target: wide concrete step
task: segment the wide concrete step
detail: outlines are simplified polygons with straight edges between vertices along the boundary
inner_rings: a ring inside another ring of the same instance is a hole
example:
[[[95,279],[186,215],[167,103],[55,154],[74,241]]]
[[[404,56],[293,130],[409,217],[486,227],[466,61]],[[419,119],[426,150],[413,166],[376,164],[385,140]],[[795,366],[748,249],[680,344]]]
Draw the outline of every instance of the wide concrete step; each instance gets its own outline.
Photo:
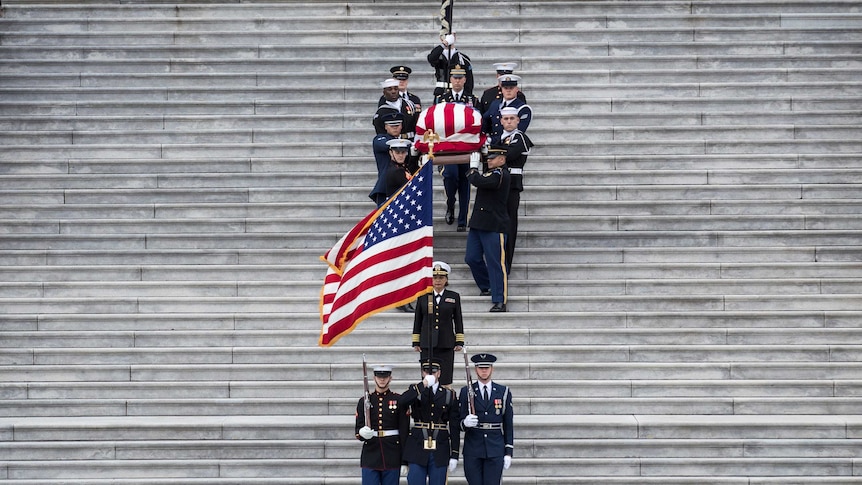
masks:
[[[589,416],[567,415],[550,416],[538,415],[516,415],[520,439],[582,438],[647,439],[715,439],[719,438],[742,439],[858,439],[862,418],[858,415],[808,416],[802,415],[715,416],[635,415],[601,415]],[[122,440],[130,430],[138,430],[137,439],[278,439],[321,439],[344,440],[345,429],[351,441],[354,416],[326,416],[322,418],[311,416],[226,417],[174,418],[157,417],[53,418],[0,418],[0,433],[10,433],[14,425],[16,441],[72,440],[89,441]]]
[[[174,127],[127,129],[104,131],[88,129],[13,130],[0,132],[0,145],[19,146],[85,145],[196,144],[299,144],[304,140],[313,138],[318,143],[341,144],[345,140],[358,140],[368,133],[368,128],[311,127],[303,128],[232,127],[220,128],[216,127],[205,128],[191,127]],[[736,142],[757,141],[772,144],[782,141],[822,141],[824,146],[834,145],[842,139],[854,140],[862,137],[862,129],[856,125],[825,124],[805,125],[765,125],[749,124],[741,126],[729,125],[603,126],[562,126],[551,124],[540,132],[551,142],[546,146],[551,150],[563,150],[562,141],[568,136],[573,136],[584,142],[646,142],[656,140],[671,140],[679,142],[688,140],[717,143],[723,141]],[[851,150],[860,148],[851,142],[844,146]],[[367,157],[369,151],[367,144],[364,153]]]
[[[501,373],[512,379],[535,379],[549,381],[568,381],[574,376],[591,380],[712,380],[716,379],[747,380],[850,380],[857,379],[862,371],[862,362],[746,362],[734,363],[718,362],[700,363],[602,362],[598,363],[518,363],[507,365]],[[338,364],[325,365],[288,363],[250,364],[199,364],[195,365],[119,364],[70,366],[66,365],[0,365],[0,377],[7,382],[51,382],[60,380],[71,382],[108,381],[116,382],[139,381],[279,381],[298,372],[302,373],[302,379],[338,380],[356,378],[357,374],[356,365]],[[316,345],[316,338],[308,342],[309,347]]]
[[[575,285],[586,280],[606,284],[616,281],[635,285],[630,290],[635,291],[638,284],[644,287],[665,284],[672,286],[684,280],[693,280],[707,284],[721,285],[723,280],[731,280],[739,284],[764,285],[795,282],[802,285],[815,285],[826,293],[830,287],[837,289],[844,285],[850,288],[857,283],[862,265],[859,261],[750,263],[712,262],[671,263],[661,262],[625,262],[579,263],[566,261],[561,263],[542,262],[513,264],[512,282],[541,285],[543,281]],[[282,281],[297,285],[312,283],[321,284],[327,266],[322,262],[309,261],[298,264],[160,264],[146,265],[138,264],[47,266],[43,265],[23,266],[0,266],[0,281],[8,284],[21,283],[24,289],[30,281],[51,292],[51,285],[56,283],[58,291],[64,284],[67,288],[98,289],[96,282],[113,286],[110,282],[141,283],[141,290],[147,290],[145,285],[162,282],[220,282],[232,284],[262,282],[269,284]],[[468,268],[458,259],[450,263],[460,278],[453,281],[452,287],[468,296],[473,290]],[[73,285],[82,282],[91,283]]]
[[[133,398],[125,400],[109,399],[88,400],[24,399],[20,400],[8,399],[0,401],[0,417],[99,416],[252,416],[311,415],[324,409],[328,414],[347,415],[356,412],[357,398],[325,398],[321,396],[305,398],[207,399],[195,398],[174,400]],[[582,415],[614,414],[709,415],[761,415],[802,414],[813,415],[854,414],[862,403],[862,397],[839,398],[835,397],[821,398],[776,398],[772,397],[750,398],[571,398],[560,397],[546,399],[518,397],[518,413],[525,415],[556,415],[568,413]],[[26,459],[42,459],[37,453]],[[50,459],[62,459],[56,455]],[[0,451],[4,448],[0,442]]]
[[[657,248],[690,248],[694,247],[715,248],[763,248],[783,246],[787,238],[793,238],[799,247],[828,246],[853,246],[858,242],[862,232],[853,230],[805,231],[631,231],[561,232],[521,232],[518,239],[518,247],[522,249],[580,250],[597,248],[614,249]],[[343,234],[291,235],[272,233],[251,233],[239,234],[223,233],[219,234],[140,234],[92,235],[78,234],[0,235],[0,250],[109,250],[113,251],[158,250],[223,250],[234,249],[251,250],[274,249],[317,249],[322,254],[336,243]],[[438,232],[435,237],[435,248],[449,252],[463,250],[464,233]]]
[[[334,440],[324,445],[314,440],[179,440],[171,442],[145,441],[101,442],[97,441],[44,443],[28,442],[9,444],[0,442],[0,449],[10,453],[8,461],[59,459],[73,461],[81,460],[202,459],[277,459],[300,458],[304,456],[348,458],[355,458],[355,444],[345,440]],[[706,439],[699,441],[664,439],[645,440],[639,439],[586,439],[569,441],[556,439],[519,439],[517,448],[519,458],[539,458],[540,451],[547,457],[568,458],[574,456],[585,458],[667,458],[675,456],[693,458],[718,458],[815,457],[818,449],[831,451],[831,456],[848,457],[857,452],[861,442],[856,439],[820,439],[804,440],[782,439]],[[517,477],[506,477],[507,483]],[[668,483],[677,483],[672,477]]]
[[[796,350],[785,346],[803,346],[793,358],[809,360],[862,361],[856,354],[862,329],[844,328],[726,328],[704,329],[685,328],[675,329],[644,328],[628,329],[581,328],[569,330],[541,329],[479,329],[470,330],[471,341],[479,341],[485,346],[495,346],[511,360],[522,362],[534,358],[534,352],[546,349],[548,353],[547,361],[571,362],[573,353],[584,352],[583,358],[593,357],[589,350],[580,348],[566,351],[571,346],[597,346],[595,356],[634,362],[665,352],[701,352],[700,360],[706,362],[728,360],[733,361],[764,360],[769,353],[775,354],[769,359],[780,360],[782,353]],[[122,358],[123,349],[158,352],[165,348],[165,354],[182,352],[181,348],[201,346],[200,353],[230,362],[231,351],[244,346],[242,353],[253,356],[256,350],[281,362],[278,352],[295,352],[296,356],[285,355],[282,359],[297,358],[299,354],[310,352],[307,344],[319,335],[319,327],[305,330],[226,330],[112,331],[106,329],[89,331],[7,331],[0,336],[0,347],[27,350],[22,355],[34,355],[38,359],[51,353],[39,349],[70,349],[69,359],[79,352],[87,353],[82,349],[96,349],[110,354],[112,350],[118,350],[117,358]],[[350,337],[354,345],[362,346],[368,342],[379,341],[393,329],[366,329]],[[341,361],[347,357],[333,356],[330,362],[324,354],[309,357],[309,364]],[[762,349],[764,356],[744,355],[745,346],[774,346]],[[379,348],[391,353],[406,350],[398,348],[410,343],[406,336],[403,342]],[[727,349],[741,352],[735,358]],[[412,314],[403,319],[412,323]],[[232,357],[240,361],[239,354]],[[397,358],[390,354],[387,359]]]
[[[91,17],[190,17],[229,17],[246,15],[267,16],[283,15],[288,8],[300,14],[321,13],[331,15],[377,16],[391,13],[391,3],[352,3],[349,8],[341,2],[304,2],[300,1],[278,2],[249,2],[238,4],[225,4],[218,2],[221,8],[213,9],[208,1],[177,5],[159,4],[101,4],[97,2],[78,2],[72,5],[47,1],[13,0],[7,6],[10,18]],[[593,1],[572,3],[556,3],[521,1],[517,7],[504,4],[492,6],[491,11],[499,15],[524,12],[532,14],[550,15],[559,14],[579,15],[614,14],[646,14],[657,15],[658,11],[670,15],[709,14],[806,13],[841,13],[858,11],[858,0],[838,0],[813,3],[809,1],[796,1],[772,3],[723,1],[695,3],[690,5],[664,1],[646,1],[618,4]],[[460,5],[468,15],[479,16],[488,12],[488,4],[467,0]],[[403,4],[400,11],[414,15],[427,14],[427,7],[420,4]]]
[[[315,129],[324,134],[332,129],[343,128],[346,136],[359,136],[354,131],[368,132],[368,115],[284,115],[196,115],[56,116],[12,116],[0,117],[0,128],[7,132],[21,132],[34,136],[28,132],[48,132],[41,135],[47,136],[54,132],[59,135],[69,131],[86,136],[88,132],[116,133],[119,137],[130,131],[181,133],[215,129],[237,131],[246,129],[279,131],[290,125],[302,126],[296,132],[302,134]],[[625,136],[626,132],[646,132],[648,127],[659,133],[686,129],[691,131],[698,127],[713,134],[739,124],[759,130],[794,128],[793,136],[810,138],[834,131],[846,130],[862,121],[862,111],[854,110],[838,111],[793,111],[755,115],[750,112],[690,113],[657,113],[652,111],[608,113],[580,113],[574,120],[570,115],[552,114],[538,118],[532,125],[533,131],[541,131],[545,137],[559,136],[555,133],[561,126],[581,130],[612,129],[615,135]]]
[[[702,216],[689,214],[684,216],[674,215],[614,216],[576,216],[534,215],[519,222],[519,231],[528,232],[551,231],[555,229],[566,231],[661,231],[665,230],[688,231],[704,231],[715,230],[726,231],[771,230],[780,231],[829,230],[862,230],[862,223],[857,216],[848,214],[831,216],[811,215],[715,215]],[[36,222],[0,219],[7,233],[18,234],[180,234],[185,233],[204,234],[271,233],[302,234],[313,218],[300,216],[293,218],[260,217],[234,218],[229,217],[188,219],[163,217],[140,219],[130,217],[121,219],[47,219]],[[316,224],[319,230],[326,232],[347,232],[354,223],[342,216],[316,218]],[[355,211],[345,211],[347,216],[359,220],[367,211],[359,208]]]
[[[8,102],[57,100],[61,102],[80,101],[84,102],[107,101],[125,98],[135,102],[194,101],[244,102],[277,100],[283,98],[285,89],[291,91],[291,97],[296,100],[345,100],[364,99],[366,104],[380,96],[379,75],[374,81],[352,87],[348,94],[341,85],[325,85],[305,86],[301,89],[278,83],[264,85],[189,87],[152,86],[144,87],[120,86],[98,87],[0,87],[0,95]],[[533,99],[547,98],[563,100],[576,100],[584,98],[665,98],[672,97],[691,98],[700,96],[724,98],[735,95],[745,97],[774,97],[803,96],[813,98],[844,96],[858,96],[860,82],[824,79],[812,81],[776,80],[748,81],[687,81],[671,83],[661,80],[612,83],[605,74],[601,80],[586,82],[580,80],[539,85],[525,85],[525,92]],[[420,97],[428,95],[419,90]],[[372,104],[367,112],[374,109]]]
[[[537,312],[531,320],[530,328],[547,330],[565,327],[574,329],[673,328],[698,328],[702,329],[721,328],[858,328],[862,319],[862,311],[831,311],[827,310],[742,312],[726,311],[689,312],[673,310],[666,312]],[[96,331],[108,329],[119,331],[235,330],[306,330],[319,326],[319,313],[313,311],[290,313],[225,314],[212,312],[147,314],[139,313],[90,314],[81,312],[45,314],[29,313],[0,315],[0,321],[8,331]],[[479,328],[523,329],[523,315],[512,313],[497,315],[479,312],[470,316]],[[406,316],[398,312],[383,312],[364,322],[361,329],[402,329]]]
[[[788,398],[803,403],[808,399],[836,400],[859,398],[862,390],[862,380],[842,379],[834,381],[805,379],[706,379],[698,378],[679,380],[653,378],[645,379],[568,379],[566,386],[553,386],[535,380],[506,379],[506,384],[518,388],[518,400],[538,396],[549,400],[561,398],[605,399],[707,399],[717,402],[731,398],[737,401]],[[206,400],[233,399],[237,402],[261,399],[296,399],[298,394],[325,401],[333,399],[350,399],[355,403],[361,386],[358,373],[347,379],[318,382],[301,380],[291,381],[280,380],[182,381],[57,381],[8,382],[0,385],[4,400],[58,400],[68,403],[75,400],[119,400],[150,399],[174,401],[193,399]],[[396,366],[393,390],[409,385],[409,376],[415,369],[415,363],[403,364]]]

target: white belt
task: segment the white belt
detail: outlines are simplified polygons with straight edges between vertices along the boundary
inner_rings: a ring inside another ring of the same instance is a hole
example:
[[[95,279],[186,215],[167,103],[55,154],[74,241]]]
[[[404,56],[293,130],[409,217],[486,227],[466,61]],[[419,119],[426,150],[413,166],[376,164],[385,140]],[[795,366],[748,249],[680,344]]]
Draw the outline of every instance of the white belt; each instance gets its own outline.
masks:
[[[435,86],[437,87],[444,88],[448,88],[450,87],[448,82],[441,82],[437,81]]]
[[[379,438],[390,436],[394,436],[399,434],[399,430],[377,430],[375,435]]]
[[[510,174],[516,174],[520,175],[523,174],[523,168],[510,168]]]

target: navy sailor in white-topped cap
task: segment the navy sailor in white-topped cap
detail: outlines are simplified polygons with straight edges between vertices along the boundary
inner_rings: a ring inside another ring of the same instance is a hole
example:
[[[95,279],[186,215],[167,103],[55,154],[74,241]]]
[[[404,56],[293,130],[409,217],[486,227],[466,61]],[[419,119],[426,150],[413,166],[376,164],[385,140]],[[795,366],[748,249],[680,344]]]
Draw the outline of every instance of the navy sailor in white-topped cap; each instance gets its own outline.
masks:
[[[462,429],[464,433],[462,452],[464,472],[468,485],[497,485],[501,483],[503,471],[510,467],[514,449],[513,416],[512,395],[507,387],[492,380],[493,367],[498,357],[487,353],[482,353],[471,356],[477,378],[472,387],[474,408],[471,413],[468,390],[467,386],[461,387],[459,400]]]

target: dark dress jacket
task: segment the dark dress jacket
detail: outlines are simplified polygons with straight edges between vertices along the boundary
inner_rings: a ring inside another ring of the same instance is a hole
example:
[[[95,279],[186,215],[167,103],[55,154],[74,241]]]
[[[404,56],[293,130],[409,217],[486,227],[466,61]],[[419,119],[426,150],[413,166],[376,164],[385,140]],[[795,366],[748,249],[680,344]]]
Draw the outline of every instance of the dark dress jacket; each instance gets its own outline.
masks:
[[[507,203],[510,186],[510,174],[507,165],[499,167],[480,173],[476,170],[471,170],[467,176],[471,184],[477,188],[473,211],[469,223],[470,228],[480,230],[499,233],[508,233],[509,216],[507,210]]]

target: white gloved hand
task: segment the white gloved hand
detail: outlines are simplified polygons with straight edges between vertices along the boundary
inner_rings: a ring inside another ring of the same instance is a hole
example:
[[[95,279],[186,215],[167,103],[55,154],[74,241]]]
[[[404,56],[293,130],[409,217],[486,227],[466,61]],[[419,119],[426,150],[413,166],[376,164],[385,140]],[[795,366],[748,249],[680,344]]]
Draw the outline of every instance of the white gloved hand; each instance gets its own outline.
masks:
[[[429,374],[424,378],[423,382],[424,382],[426,387],[433,387],[436,382],[436,378],[433,374]]]
[[[450,458],[448,467],[448,471],[451,472],[455,470],[458,462],[457,459],[451,458]]]
[[[371,428],[367,426],[363,426],[359,431],[359,435],[363,438],[367,440],[373,438],[376,434]]]
[[[455,44],[455,35],[453,32],[452,34],[448,34],[443,38],[444,42],[447,46],[451,46]]]
[[[419,160],[419,166],[420,168],[424,166],[429,160],[429,155],[427,154],[425,154],[421,156]]]
[[[512,457],[508,455],[504,455],[503,468],[504,470],[508,470],[511,465]]]
[[[469,167],[472,169],[476,169],[476,170],[480,169],[481,165],[481,156],[479,152],[471,152],[470,154],[470,158]]]
[[[416,149],[415,145],[411,144],[409,150],[410,155],[414,157],[419,155],[419,151]]]
[[[463,423],[464,427],[468,428],[472,428],[477,426],[478,424],[478,419],[477,415],[472,414],[468,414],[463,421]]]
[[[400,470],[400,474],[401,476],[405,476],[408,474],[409,468],[407,465],[402,465]]]
[[[488,155],[490,142],[486,139],[485,145],[484,143],[481,148],[481,153],[486,156]]]

